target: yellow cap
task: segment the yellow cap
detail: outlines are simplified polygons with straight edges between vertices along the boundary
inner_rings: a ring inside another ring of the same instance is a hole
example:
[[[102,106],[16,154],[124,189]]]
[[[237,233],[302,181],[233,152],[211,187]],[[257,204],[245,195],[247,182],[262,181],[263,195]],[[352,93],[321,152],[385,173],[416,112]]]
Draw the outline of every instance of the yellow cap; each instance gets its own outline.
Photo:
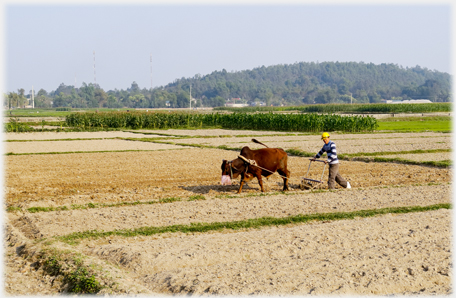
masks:
[[[326,132],[325,131],[322,135],[321,139],[324,140],[322,139],[328,138],[331,136]]]

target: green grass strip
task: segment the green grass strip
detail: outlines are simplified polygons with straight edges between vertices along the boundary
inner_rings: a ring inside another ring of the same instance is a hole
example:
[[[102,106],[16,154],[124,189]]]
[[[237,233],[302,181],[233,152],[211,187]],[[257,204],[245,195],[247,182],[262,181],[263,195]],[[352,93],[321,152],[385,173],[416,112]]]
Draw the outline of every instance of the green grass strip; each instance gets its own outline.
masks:
[[[362,157],[359,157],[351,159],[356,161],[373,162],[384,162],[405,164],[416,165],[435,166],[433,167],[447,168],[452,166],[452,160],[429,161],[418,161],[410,160],[399,158],[392,158],[376,157],[372,158]]]
[[[420,165],[432,166],[445,168],[452,166],[452,160],[430,161],[417,161],[404,159],[400,158],[395,158],[377,157],[375,156],[387,155],[410,154],[438,153],[443,152],[451,152],[451,149],[434,149],[430,150],[415,150],[409,151],[387,152],[379,152],[363,153],[365,152],[350,154],[338,154],[339,159],[344,160],[349,160],[367,162],[388,162],[390,163],[394,162],[403,164]],[[309,157],[313,157],[315,153],[306,152],[298,149],[289,149],[285,150],[288,154],[294,156]],[[370,158],[369,156],[373,156],[375,158]]]
[[[388,155],[409,154],[416,154],[433,153],[450,152],[453,150],[451,149],[435,149],[423,150],[419,149],[417,150],[405,151],[385,152],[364,152],[349,154],[343,154],[342,156],[348,157],[365,156],[377,156]]]
[[[419,121],[423,122],[432,121],[436,121],[451,122],[453,117],[449,116],[432,116],[424,115],[424,114],[421,116],[409,116],[391,117],[378,119],[378,122],[401,122],[414,121],[412,122]]]
[[[310,157],[311,157],[315,156],[315,152],[311,153],[312,152],[307,152],[297,149],[289,149],[285,150],[286,153],[293,156]]]
[[[437,121],[433,120],[429,120],[423,121],[418,119],[414,121],[413,120],[403,121],[389,121],[379,122],[377,130],[387,130],[400,132],[404,131],[409,132],[420,132],[424,131],[445,132],[450,132],[452,128],[452,124],[450,120],[446,121],[439,120]]]
[[[112,282],[103,285],[97,278],[101,278],[105,280],[109,280],[109,277],[97,266],[86,264],[83,259],[86,258],[79,254],[75,254],[69,251],[53,249],[44,249],[39,252],[37,256],[43,267],[43,270],[48,274],[55,277],[59,276],[63,276],[63,284],[66,284],[66,289],[69,293],[78,294],[95,294],[104,288],[114,286]]]
[[[154,201],[145,201],[125,202],[109,204],[87,203],[89,204],[81,205],[74,204],[69,207],[65,206],[53,207],[31,207],[26,209],[29,213],[46,212],[63,211],[67,210],[88,209],[98,208],[117,207],[126,206],[143,205],[147,205],[165,203],[170,203],[183,200],[179,197],[168,197],[170,198],[165,198]],[[6,212],[13,212],[23,210],[19,207],[8,207]],[[189,198],[189,200],[205,200],[204,196],[200,195],[201,196],[194,196]]]
[[[303,215],[298,215],[280,218],[270,217],[266,217],[237,221],[206,223],[194,223],[187,225],[176,225],[160,227],[144,227],[133,229],[128,229],[109,231],[101,231],[93,230],[81,232],[77,232],[67,235],[56,237],[56,239],[66,242],[71,242],[84,239],[93,239],[112,236],[134,237],[135,236],[148,236],[157,234],[181,232],[184,233],[202,233],[211,231],[248,229],[265,227],[270,226],[277,226],[315,221],[329,221],[371,217],[390,213],[395,214],[399,214],[430,211],[441,209],[452,209],[451,203],[426,206],[419,206],[397,207],[347,212],[327,213],[319,213]]]

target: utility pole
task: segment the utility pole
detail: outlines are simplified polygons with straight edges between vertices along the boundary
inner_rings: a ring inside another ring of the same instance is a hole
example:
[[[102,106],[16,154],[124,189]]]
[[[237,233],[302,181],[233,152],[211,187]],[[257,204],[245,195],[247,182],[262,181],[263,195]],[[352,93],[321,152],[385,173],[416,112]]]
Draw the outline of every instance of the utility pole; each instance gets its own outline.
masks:
[[[352,93],[350,93],[351,103],[352,105]]]
[[[191,103],[192,99],[191,94],[191,83],[190,85],[190,93],[189,97],[190,107],[190,111],[191,109]]]

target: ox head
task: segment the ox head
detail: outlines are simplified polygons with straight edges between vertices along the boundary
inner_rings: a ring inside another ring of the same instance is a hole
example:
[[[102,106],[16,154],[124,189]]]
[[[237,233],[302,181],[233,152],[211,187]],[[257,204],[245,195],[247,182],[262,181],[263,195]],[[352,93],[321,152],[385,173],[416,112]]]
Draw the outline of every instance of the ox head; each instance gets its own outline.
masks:
[[[221,167],[222,171],[222,176],[226,175],[233,179],[237,178],[239,175],[244,169],[244,162],[238,158],[236,159],[231,161],[223,160]]]

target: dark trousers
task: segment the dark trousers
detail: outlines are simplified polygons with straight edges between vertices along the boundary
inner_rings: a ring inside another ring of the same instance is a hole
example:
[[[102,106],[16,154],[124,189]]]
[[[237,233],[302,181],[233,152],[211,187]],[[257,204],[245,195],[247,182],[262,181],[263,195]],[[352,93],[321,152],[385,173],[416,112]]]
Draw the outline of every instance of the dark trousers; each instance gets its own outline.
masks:
[[[340,185],[345,188],[347,187],[347,182],[339,173],[339,164],[329,164],[329,169],[328,184],[328,188],[331,189],[335,189],[335,182],[336,182]]]

